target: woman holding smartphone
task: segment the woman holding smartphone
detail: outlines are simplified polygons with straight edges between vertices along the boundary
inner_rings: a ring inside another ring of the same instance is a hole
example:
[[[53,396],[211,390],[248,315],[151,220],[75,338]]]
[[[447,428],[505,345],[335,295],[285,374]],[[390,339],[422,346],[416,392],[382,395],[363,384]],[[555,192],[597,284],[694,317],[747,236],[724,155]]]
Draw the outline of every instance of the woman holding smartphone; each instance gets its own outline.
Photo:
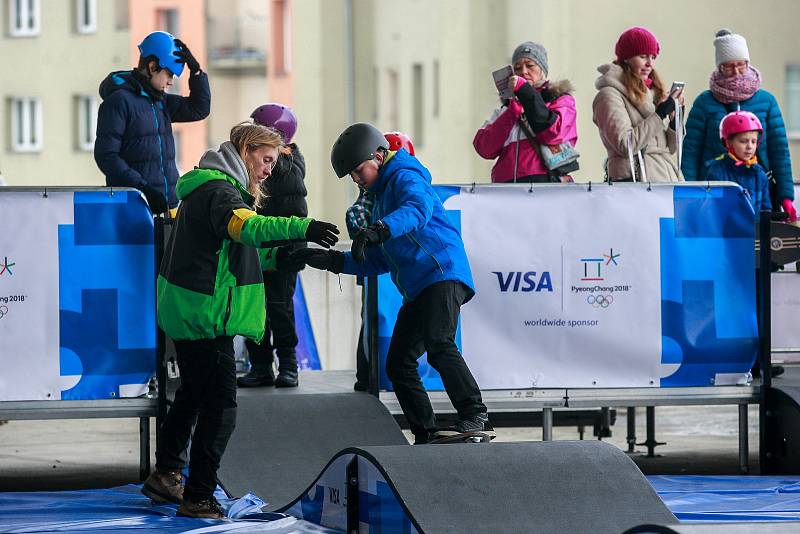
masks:
[[[476,152],[485,159],[497,159],[491,174],[492,183],[517,182],[563,182],[563,172],[554,172],[548,169],[540,152],[542,146],[557,146],[568,141],[574,148],[577,141],[576,104],[572,94],[572,84],[566,80],[551,82],[547,80],[548,72],[547,50],[541,45],[533,42],[524,42],[516,48],[512,57],[513,70],[507,82],[508,90],[500,81],[501,95],[508,96],[476,133],[473,142]]]
[[[655,36],[645,28],[633,27],[622,33],[615,46],[616,60],[597,68],[601,75],[594,84],[598,91],[593,103],[593,121],[597,125],[608,156],[606,170],[608,178],[613,181],[679,182],[683,180],[675,156],[677,149],[676,139],[675,110],[676,103],[683,105],[683,88],[677,87],[668,95],[658,74],[653,66],[660,51],[660,46]],[[631,161],[635,161],[633,175],[631,169]]]

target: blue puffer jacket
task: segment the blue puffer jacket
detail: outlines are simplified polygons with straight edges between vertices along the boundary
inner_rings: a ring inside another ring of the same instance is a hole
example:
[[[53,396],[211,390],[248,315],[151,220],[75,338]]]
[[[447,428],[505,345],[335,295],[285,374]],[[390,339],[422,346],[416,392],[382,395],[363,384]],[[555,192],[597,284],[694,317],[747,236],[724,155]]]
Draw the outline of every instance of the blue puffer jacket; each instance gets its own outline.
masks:
[[[443,281],[460,281],[475,291],[469,264],[460,233],[449,220],[441,201],[431,184],[431,174],[414,156],[402,149],[389,158],[380,169],[378,178],[368,191],[375,194],[372,222],[382,221],[390,230],[391,238],[380,246],[366,249],[366,262],[355,263],[350,252],[345,253],[343,273],[368,276],[390,272],[393,281],[402,295],[404,302],[412,301],[426,288],[435,283]]]
[[[748,192],[751,204],[755,212],[755,219],[758,220],[760,210],[772,210],[769,191],[769,180],[761,164],[750,165],[736,165],[736,161],[726,153],[706,163],[706,171],[701,179],[713,181],[728,181],[736,183]]]
[[[95,161],[106,177],[106,184],[110,186],[123,186],[140,188],[148,186],[162,192],[168,200],[169,207],[177,206],[178,200],[175,194],[175,186],[178,179],[178,171],[175,161],[175,148],[171,122],[189,122],[203,120],[210,112],[210,90],[207,76],[204,72],[189,76],[190,95],[186,97],[164,93],[163,98],[154,97],[152,90],[146,90],[131,70],[111,73],[101,84],[99,91],[103,101],[98,109],[97,132],[94,150]]]
[[[757,154],[760,164],[766,169],[772,171],[777,187],[777,199],[794,199],[794,191],[790,155],[784,122],[777,101],[770,92],[760,89],[750,98],[739,103],[723,104],[714,98],[710,90],[706,90],[695,99],[686,123],[686,135],[683,145],[682,171],[686,180],[704,180],[704,164],[726,150],[722,145],[719,135],[719,125],[725,115],[738,109],[754,113],[759,119],[765,129]]]

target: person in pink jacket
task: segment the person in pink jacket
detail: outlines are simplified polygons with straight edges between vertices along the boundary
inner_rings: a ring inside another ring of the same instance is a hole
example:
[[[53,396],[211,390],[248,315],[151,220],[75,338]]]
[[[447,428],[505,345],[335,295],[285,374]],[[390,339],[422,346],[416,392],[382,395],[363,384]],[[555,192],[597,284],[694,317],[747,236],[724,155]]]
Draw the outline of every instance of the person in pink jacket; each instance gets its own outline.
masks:
[[[477,132],[473,140],[473,145],[477,153],[485,159],[497,159],[491,174],[492,183],[529,182],[538,183],[562,181],[561,172],[548,171],[540,154],[541,146],[534,147],[521,127],[521,121],[527,124],[537,145],[556,146],[566,141],[575,146],[577,141],[576,104],[572,95],[573,85],[567,80],[552,82],[547,80],[548,66],[546,49],[538,43],[524,42],[516,48],[512,57],[514,73],[509,82],[515,96],[498,108]]]

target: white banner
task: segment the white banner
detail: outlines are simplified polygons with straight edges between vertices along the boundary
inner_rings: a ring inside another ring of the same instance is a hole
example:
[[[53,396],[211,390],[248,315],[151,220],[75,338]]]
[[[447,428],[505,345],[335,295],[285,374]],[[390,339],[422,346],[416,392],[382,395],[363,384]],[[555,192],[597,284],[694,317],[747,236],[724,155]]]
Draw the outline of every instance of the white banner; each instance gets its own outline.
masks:
[[[753,212],[740,188],[734,185],[664,186],[634,184],[588,185],[436,187],[452,220],[459,225],[469,258],[476,290],[474,299],[462,307],[458,343],[481,389],[650,387],[714,385],[746,382],[758,348],[755,312],[754,233]],[[381,318],[379,337],[384,356],[399,304],[384,278],[380,284],[379,306]],[[419,368],[427,387],[440,389],[441,381],[424,360]]]
[[[70,191],[63,188],[46,191],[30,188],[2,188],[0,192],[0,317],[0,401],[116,398],[142,395],[155,369],[155,265],[152,217],[140,193],[129,191]]]

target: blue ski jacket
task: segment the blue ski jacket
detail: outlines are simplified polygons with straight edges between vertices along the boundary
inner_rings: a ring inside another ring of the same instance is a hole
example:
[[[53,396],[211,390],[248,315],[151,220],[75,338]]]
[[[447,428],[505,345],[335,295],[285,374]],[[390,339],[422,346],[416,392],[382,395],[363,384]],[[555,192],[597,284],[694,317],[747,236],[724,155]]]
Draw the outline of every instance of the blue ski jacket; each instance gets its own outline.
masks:
[[[99,92],[103,101],[99,107],[94,155],[96,163],[105,176],[107,185],[139,188],[149,186],[163,193],[171,208],[178,205],[175,188],[179,175],[175,160],[176,154],[171,122],[189,122],[202,120],[209,115],[211,97],[207,75],[203,72],[189,76],[189,97],[165,93],[161,99],[145,88],[131,71],[120,71],[111,73],[100,85]]]
[[[751,98],[737,103],[723,104],[716,99],[709,90],[704,91],[695,100],[688,116],[683,147],[681,168],[686,181],[705,179],[704,167],[706,163],[725,151],[720,139],[719,126],[724,116],[731,112],[739,110],[752,112],[758,117],[764,129],[763,136],[757,152],[758,159],[763,168],[772,171],[776,184],[776,192],[779,201],[783,199],[794,199],[794,193],[791,162],[785,126],[779,106],[774,96],[761,88]]]
[[[772,210],[769,191],[769,180],[761,164],[749,165],[736,165],[736,161],[726,153],[706,163],[706,171],[704,179],[712,181],[728,181],[736,183],[748,192],[751,204],[755,212],[755,219],[759,220],[759,211],[764,210]]]
[[[468,286],[474,295],[474,285],[468,259],[459,230],[451,223],[440,199],[431,184],[432,179],[428,170],[413,156],[403,148],[389,158],[380,168],[378,178],[368,191],[376,196],[370,222],[382,221],[390,231],[390,239],[378,246],[366,248],[366,259],[362,264],[354,261],[350,252],[345,252],[343,272],[361,276],[370,276],[390,272],[393,281],[403,297],[404,302],[412,301],[426,288],[440,281],[459,281]]]

